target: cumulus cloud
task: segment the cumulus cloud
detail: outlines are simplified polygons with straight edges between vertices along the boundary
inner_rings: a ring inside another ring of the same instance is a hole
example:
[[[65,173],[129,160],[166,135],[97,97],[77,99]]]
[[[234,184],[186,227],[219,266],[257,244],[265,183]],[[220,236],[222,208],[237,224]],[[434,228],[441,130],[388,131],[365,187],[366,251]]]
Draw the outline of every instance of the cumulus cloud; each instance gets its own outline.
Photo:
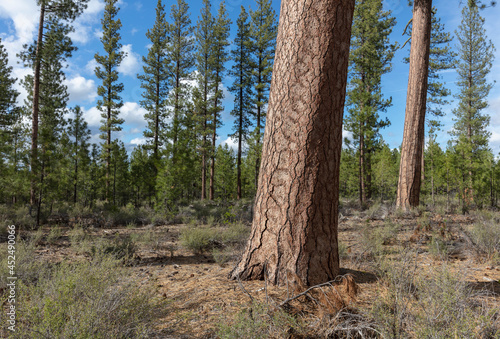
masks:
[[[147,141],[146,138],[140,137],[142,138],[135,138],[130,141],[130,144],[138,146],[138,145],[142,145],[146,144]]]
[[[135,77],[140,68],[139,55],[132,51],[132,47],[131,43],[126,45],[123,45],[121,50],[126,53],[124,58],[122,62],[118,68],[118,71],[126,75]]]
[[[89,127],[99,127],[101,124],[101,112],[97,107],[93,107],[87,110],[83,109],[84,113],[83,112],[83,116]]]
[[[97,96],[97,91],[96,86],[94,80],[85,78],[79,75],[78,75],[73,78],[65,81],[65,83],[67,86],[71,101],[86,101],[90,102],[94,101]]]
[[[239,150],[238,149],[238,144],[237,140],[233,139],[232,137],[228,137],[227,139],[221,142],[222,145],[227,144],[229,148],[233,149],[235,151]],[[245,148],[244,146],[243,148]]]
[[[120,117],[124,119],[125,123],[133,126],[138,129],[142,130],[146,123],[144,117],[147,112],[144,108],[140,107],[138,103],[134,102],[125,102],[120,111]]]
[[[76,42],[84,44],[88,43],[91,39],[96,37],[95,32],[92,31],[92,25],[98,22],[100,17],[99,13],[104,10],[104,2],[100,0],[91,0],[88,4],[87,9],[75,20],[73,24],[75,31],[70,34],[71,38]]]
[[[85,68],[88,73],[89,74],[94,75],[95,73],[95,69],[98,65],[97,61],[93,58],[94,59],[89,60],[86,65]]]

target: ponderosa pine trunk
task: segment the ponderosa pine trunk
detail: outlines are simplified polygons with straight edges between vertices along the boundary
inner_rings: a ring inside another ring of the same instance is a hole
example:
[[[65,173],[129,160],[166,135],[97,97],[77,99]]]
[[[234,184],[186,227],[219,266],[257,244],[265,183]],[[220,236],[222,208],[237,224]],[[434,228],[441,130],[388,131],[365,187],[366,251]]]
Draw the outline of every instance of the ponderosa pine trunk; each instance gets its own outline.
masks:
[[[342,125],[354,0],[284,0],[281,5],[280,18],[267,121],[264,134],[262,158],[251,235],[244,254],[238,265],[231,273],[231,278],[252,279],[263,279],[265,272],[269,283],[285,285],[288,272],[296,274],[304,284],[311,285],[329,281],[339,274],[339,263],[337,237],[339,168],[342,142]]]
[[[404,132],[402,145],[396,207],[406,210],[419,205],[421,178],[424,137],[424,131],[427,91],[431,25],[431,16],[432,0],[414,0],[409,75],[405,117]]]

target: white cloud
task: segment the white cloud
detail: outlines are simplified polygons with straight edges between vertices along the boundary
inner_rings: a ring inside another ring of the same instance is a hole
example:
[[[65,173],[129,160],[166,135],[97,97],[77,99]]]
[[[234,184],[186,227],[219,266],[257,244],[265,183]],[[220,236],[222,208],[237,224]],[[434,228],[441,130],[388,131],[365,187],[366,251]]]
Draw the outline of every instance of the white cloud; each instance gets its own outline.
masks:
[[[82,110],[84,111],[83,116],[89,127],[99,127],[101,124],[101,112],[97,107],[93,107],[88,110]]]
[[[88,73],[89,74],[94,75],[95,73],[95,69],[98,65],[97,61],[93,58],[94,59],[89,60],[86,65],[85,68]]]
[[[130,141],[130,144],[138,146],[138,145],[142,145],[146,144],[147,141],[146,138],[140,137],[142,138],[135,138]]]
[[[126,75],[127,75],[135,77],[137,73],[139,70],[140,65],[139,60],[139,55],[136,53],[132,51],[132,45],[130,44],[126,44],[128,45],[123,45],[121,50],[126,53],[126,54],[122,62],[118,68],[118,71]]]
[[[93,36],[99,39],[101,39],[103,36],[103,31],[100,29],[94,29]]]
[[[222,141],[221,145],[226,144],[227,144],[229,148],[233,149],[235,151],[239,150],[238,149],[238,144],[237,140],[234,139],[230,137],[229,136],[226,140]],[[244,146],[243,148],[245,148]]]
[[[120,111],[120,117],[124,119],[126,123],[132,125],[136,128],[142,129],[146,124],[144,116],[147,112],[144,108],[140,107],[138,103],[134,102],[125,102]]]
[[[97,91],[96,86],[94,80],[90,79],[86,79],[83,77],[78,75],[73,78],[65,81],[65,83],[68,87],[68,91],[70,95],[70,101],[86,101],[90,102],[94,101],[97,96]]]

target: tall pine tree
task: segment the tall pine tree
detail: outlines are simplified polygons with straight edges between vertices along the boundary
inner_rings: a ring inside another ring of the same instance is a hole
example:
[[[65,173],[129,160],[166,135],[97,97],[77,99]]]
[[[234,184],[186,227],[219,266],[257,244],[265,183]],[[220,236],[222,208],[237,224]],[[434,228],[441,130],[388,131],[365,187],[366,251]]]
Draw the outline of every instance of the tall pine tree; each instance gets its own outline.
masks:
[[[197,117],[199,125],[198,129],[201,137],[200,153],[201,151],[201,200],[206,199],[207,167],[210,149],[210,142],[209,137],[211,130],[210,122],[211,116],[211,106],[212,102],[211,97],[212,92],[210,88],[213,80],[213,76],[210,66],[210,60],[212,57],[213,48],[212,50],[214,22],[211,12],[211,5],[210,0],[203,0],[203,5],[195,31],[195,35],[197,44],[196,52],[197,70],[197,89],[195,92],[195,101]]]
[[[486,79],[491,69],[494,56],[493,54],[494,48],[492,43],[487,39],[484,27],[484,19],[480,16],[478,7],[474,1],[469,1],[462,11],[462,21],[456,33],[459,44],[459,61],[457,67],[460,92],[457,96],[459,100],[458,107],[453,110],[455,123],[452,132],[455,142],[455,146],[462,174],[461,193],[463,213],[467,212],[474,200],[474,191],[475,181],[482,164],[482,160],[488,151],[488,141],[490,134],[486,129],[490,121],[490,117],[482,112],[488,105],[486,99],[492,86]]]
[[[143,67],[143,74],[138,76],[141,81],[141,88],[145,89],[142,95],[143,99],[140,103],[147,111],[145,118],[147,122],[147,129],[143,135],[150,140],[146,147],[153,150],[153,156],[157,161],[159,158],[159,150],[163,143],[163,136],[165,127],[166,113],[166,104],[168,97],[168,92],[169,70],[168,72],[169,61],[166,50],[168,45],[168,24],[165,17],[165,10],[161,0],[158,0],[156,11],[156,20],[153,27],[147,31],[146,36],[151,43],[147,56],[142,58],[145,65]]]
[[[271,81],[276,42],[277,30],[277,18],[271,0],[256,0],[257,11],[250,11],[251,21],[250,21],[252,45],[252,54],[251,59],[253,71],[252,72],[252,80],[255,92],[253,101],[255,113],[255,128],[253,137],[255,138],[255,150],[250,150],[256,154],[255,163],[255,167],[254,186],[257,187],[258,175],[260,164],[262,130],[265,124],[266,109],[269,97],[269,92]]]
[[[172,147],[171,157],[175,163],[177,152],[177,144],[182,120],[187,108],[188,85],[185,81],[190,79],[190,74],[194,64],[193,52],[194,46],[192,35],[194,29],[191,25],[191,21],[189,17],[189,5],[183,0],[177,0],[176,4],[172,5],[170,17],[172,21],[169,27],[169,44],[167,48],[167,54],[170,61],[170,86],[172,90],[170,93],[169,104],[172,108],[171,113],[172,122],[168,132],[168,136],[171,141]]]
[[[397,45],[389,43],[389,37],[396,20],[390,16],[391,12],[383,11],[382,2],[375,0],[363,0],[357,2],[354,13],[351,43],[350,62],[350,83],[347,94],[348,115],[345,119],[345,125],[347,130],[353,133],[354,142],[358,149],[359,169],[359,197],[361,204],[365,203],[367,198],[371,198],[371,183],[372,179],[371,158],[380,138],[379,130],[389,125],[389,121],[380,119],[379,112],[385,112],[392,100],[383,98],[381,87],[381,76],[391,70],[391,62]]]
[[[86,122],[83,117],[83,112],[80,106],[76,106],[73,110],[74,118],[68,120],[68,126],[67,131],[68,135],[71,139],[70,153],[74,171],[73,172],[73,202],[77,204],[78,198],[78,189],[82,184],[82,168],[87,167],[90,161],[89,152],[89,144],[88,142],[91,136],[91,133]]]
[[[229,41],[230,26],[231,22],[227,14],[224,1],[221,1],[216,19],[214,23],[212,51],[211,59],[209,60],[213,78],[212,83],[213,98],[212,117],[212,134],[211,157],[210,180],[210,185],[209,198],[213,201],[215,193],[215,167],[216,151],[215,144],[217,137],[217,129],[220,124],[220,114],[224,108],[221,102],[223,98],[222,83],[226,70],[225,64],[229,59],[229,55],[227,48]]]
[[[11,77],[12,67],[8,66],[8,55],[0,37],[0,170],[3,174],[0,179],[1,184],[8,192],[3,192],[2,197],[6,197],[10,194],[11,201],[15,203],[17,192],[8,188],[16,187],[13,182],[17,176],[18,168],[18,142],[21,130],[17,127],[21,120],[21,110],[16,106],[16,102],[19,92],[13,87],[17,79]]]
[[[252,86],[251,77],[252,73],[251,60],[251,36],[250,25],[248,21],[248,14],[242,5],[240,14],[237,21],[237,34],[234,42],[235,46],[231,53],[234,63],[230,73],[235,79],[234,83],[229,89],[235,96],[235,106],[231,113],[236,119],[234,124],[232,137],[236,138],[238,142],[237,161],[237,199],[242,199],[242,193],[241,171],[242,159],[242,151],[243,143],[247,138],[251,124],[250,117],[252,110]]]
[[[106,0],[105,4],[104,17],[101,21],[103,32],[101,40],[104,49],[105,55],[95,54],[95,59],[100,66],[96,67],[95,71],[96,77],[102,81],[102,85],[98,87],[98,95],[102,98],[97,101],[97,109],[101,110],[102,124],[100,128],[101,133],[100,138],[104,140],[103,149],[103,155],[105,159],[106,169],[106,178],[105,183],[106,191],[105,195],[106,201],[108,201],[110,192],[110,178],[112,147],[112,132],[120,131],[123,120],[118,117],[119,111],[123,104],[120,94],[123,90],[123,83],[118,82],[118,72],[117,68],[124,58],[124,52],[120,50],[122,46],[120,42],[121,37],[119,31],[122,25],[120,19],[116,19],[119,8],[115,6],[118,0]]]
[[[33,61],[32,65],[34,72],[32,80],[33,84],[32,86],[33,90],[31,106],[32,110],[32,126],[31,149],[31,170],[32,174],[30,194],[30,204],[36,205],[36,189],[35,189],[38,166],[38,141],[39,115],[41,71],[45,47],[45,40],[48,35],[44,33],[46,18],[55,17],[66,22],[75,20],[86,8],[89,0],[38,0],[36,5],[40,6],[40,12],[37,38],[33,52]]]
[[[40,224],[42,200],[44,196],[49,204],[49,199],[56,196],[59,181],[55,173],[57,163],[63,156],[58,145],[58,141],[65,123],[63,116],[67,111],[66,106],[69,97],[66,86],[64,85],[65,75],[63,70],[67,60],[75,49],[68,35],[73,29],[56,16],[49,16],[47,21],[43,53],[38,55],[36,42],[26,48],[21,57],[27,66],[33,66],[36,62],[37,58],[41,56],[40,75],[40,86],[38,90],[39,122],[39,128],[37,128],[37,147],[41,149],[37,153],[36,168],[31,171],[38,175],[32,178],[32,187],[37,194],[35,198],[36,216],[36,226]],[[28,105],[32,103],[34,93],[33,82],[33,76],[28,74],[23,83],[28,93]]]

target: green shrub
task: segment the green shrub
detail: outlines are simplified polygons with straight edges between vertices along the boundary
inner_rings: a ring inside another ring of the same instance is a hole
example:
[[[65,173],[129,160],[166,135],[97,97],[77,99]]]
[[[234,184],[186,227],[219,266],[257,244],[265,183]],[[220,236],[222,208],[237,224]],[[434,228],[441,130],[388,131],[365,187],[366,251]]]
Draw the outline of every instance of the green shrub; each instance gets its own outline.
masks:
[[[302,333],[303,329],[296,319],[282,310],[277,310],[271,311],[268,306],[258,303],[253,303],[250,307],[239,312],[234,319],[225,319],[220,321],[217,326],[217,337],[223,339],[240,339],[277,338],[289,338],[291,333]]]
[[[37,271],[37,284],[29,284],[24,280],[19,280],[19,290],[17,314],[18,319],[16,334],[23,338],[145,338],[151,337],[155,325],[160,316],[165,313],[165,302],[159,300],[154,290],[144,286],[138,287],[138,281],[124,278],[126,275],[115,259],[109,256],[104,256],[92,262],[69,263],[65,262],[48,270]]]
[[[417,281],[418,305],[416,309],[414,329],[417,338],[494,338],[500,336],[500,330],[494,322],[491,311],[484,306],[475,302],[475,293],[467,284],[462,275],[450,271],[446,265],[434,271],[430,277],[420,277]]]
[[[129,264],[135,257],[136,252],[136,248],[135,244],[129,235],[122,236],[116,235],[112,240],[108,239],[102,238],[91,246],[90,253],[93,258],[98,258],[104,255],[111,255],[116,259],[121,261],[125,264]]]
[[[32,283],[36,281],[48,265],[47,263],[42,262],[35,252],[36,246],[34,242],[29,240],[28,241],[24,241],[17,237],[15,248],[16,265],[15,270],[16,277],[26,283]],[[7,263],[8,259],[8,255],[2,255],[0,262],[0,290],[6,287],[7,282],[7,277],[10,276]]]
[[[62,230],[60,226],[59,225],[56,225],[52,226],[46,239],[47,243],[49,244],[53,244],[57,242],[60,238],[62,235]]]
[[[241,244],[245,243],[248,238],[251,228],[247,225],[241,222],[237,222],[228,225],[227,227],[221,228],[220,233],[220,239],[223,243],[228,244]]]
[[[499,254],[500,252],[500,223],[496,222],[493,218],[489,218],[480,222],[477,222],[473,224],[471,232],[471,236],[473,241],[477,246],[481,252],[485,253],[488,259],[494,261],[496,265],[496,263],[500,262]]]
[[[447,243],[441,238],[437,236],[433,236],[430,241],[429,244],[429,253],[436,259],[445,260],[448,256],[449,251]]]
[[[218,233],[216,229],[212,228],[190,227],[186,227],[180,232],[179,240],[182,246],[188,249],[197,254],[201,254],[213,248],[215,243],[217,242],[217,237]]]

